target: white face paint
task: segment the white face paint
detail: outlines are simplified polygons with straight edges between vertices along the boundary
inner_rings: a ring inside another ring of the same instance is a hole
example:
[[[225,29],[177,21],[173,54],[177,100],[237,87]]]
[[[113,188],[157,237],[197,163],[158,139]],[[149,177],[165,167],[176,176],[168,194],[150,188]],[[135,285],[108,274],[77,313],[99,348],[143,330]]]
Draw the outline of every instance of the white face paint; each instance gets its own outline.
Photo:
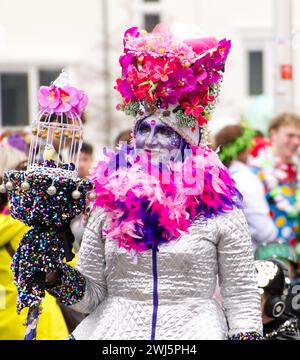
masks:
[[[168,159],[173,158],[175,159],[185,142],[179,134],[174,130],[163,122],[161,120],[157,119],[155,115],[152,115],[147,118],[139,122],[135,130],[135,141],[137,150],[142,150],[151,153],[151,158],[156,159],[158,158],[163,159]]]

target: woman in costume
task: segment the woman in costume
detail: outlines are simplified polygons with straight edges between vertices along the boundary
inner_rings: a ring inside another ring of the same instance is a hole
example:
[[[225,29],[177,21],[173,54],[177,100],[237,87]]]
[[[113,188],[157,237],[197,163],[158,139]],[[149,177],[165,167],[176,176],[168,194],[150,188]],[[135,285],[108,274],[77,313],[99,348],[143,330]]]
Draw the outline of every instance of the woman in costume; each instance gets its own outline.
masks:
[[[215,104],[223,74],[225,61],[230,47],[230,41],[205,38],[195,27],[185,33],[183,28],[159,26],[150,34],[132,27],[124,35],[124,54],[119,58],[123,73],[116,86],[125,101],[118,107],[135,117],[133,148],[122,147],[116,152],[105,150],[92,175],[96,187],[97,197],[85,231],[76,271],[62,262],[58,272],[47,276],[48,291],[65,304],[80,312],[89,314],[73,332],[71,338],[84,339],[259,339],[262,331],[259,294],[257,288],[251,242],[244,216],[240,208],[240,196],[231,177],[214,152],[207,147],[206,123]],[[213,298],[217,280],[221,286],[223,307]]]

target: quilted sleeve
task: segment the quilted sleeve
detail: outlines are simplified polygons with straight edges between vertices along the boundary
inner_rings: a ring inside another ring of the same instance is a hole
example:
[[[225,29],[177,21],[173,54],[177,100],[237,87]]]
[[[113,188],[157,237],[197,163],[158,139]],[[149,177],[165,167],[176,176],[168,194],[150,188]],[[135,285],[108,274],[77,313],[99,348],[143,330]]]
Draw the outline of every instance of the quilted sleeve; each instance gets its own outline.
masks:
[[[228,323],[229,331],[229,337],[234,338],[238,337],[243,338],[242,334],[256,334],[259,338],[262,333],[262,325],[260,305],[260,297],[257,286],[253,252],[252,251],[251,241],[246,221],[243,212],[238,209],[234,210],[218,217],[217,221],[219,241],[218,242],[218,258],[219,278],[223,303]]]

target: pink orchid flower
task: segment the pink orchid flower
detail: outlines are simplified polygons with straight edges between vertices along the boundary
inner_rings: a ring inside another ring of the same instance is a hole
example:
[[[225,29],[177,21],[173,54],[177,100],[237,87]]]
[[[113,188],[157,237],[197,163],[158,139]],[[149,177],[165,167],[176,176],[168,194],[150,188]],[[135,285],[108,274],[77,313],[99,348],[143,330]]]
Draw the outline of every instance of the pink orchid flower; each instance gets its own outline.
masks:
[[[65,113],[66,115],[71,117],[76,113],[79,117],[86,106],[88,101],[87,97],[83,91],[70,86],[66,86],[62,88],[59,88],[53,85],[49,87],[45,86],[41,86],[38,93],[38,99],[40,107],[43,111],[55,112],[56,114],[60,114]]]
[[[77,106],[80,100],[80,98],[79,91],[75,88],[70,86],[66,86],[63,88],[59,88],[61,102],[60,106],[59,106],[55,109],[56,113],[60,113],[69,112],[73,107]]]
[[[60,103],[60,94],[58,90],[55,86],[47,87],[49,86],[41,86],[38,92],[38,99],[41,109],[53,111]]]

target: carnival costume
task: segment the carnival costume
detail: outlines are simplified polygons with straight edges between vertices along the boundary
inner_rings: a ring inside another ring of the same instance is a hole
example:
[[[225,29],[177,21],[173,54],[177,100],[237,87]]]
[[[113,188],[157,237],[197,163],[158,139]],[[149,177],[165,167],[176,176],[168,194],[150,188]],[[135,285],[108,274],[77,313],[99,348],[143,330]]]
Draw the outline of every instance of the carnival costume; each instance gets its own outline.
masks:
[[[251,149],[254,141],[256,152],[259,152],[259,147],[256,142],[255,137],[255,131],[244,124],[241,128],[241,135],[220,146],[218,154],[223,163],[227,165],[230,173],[243,197],[243,209],[249,228],[252,240],[253,246],[255,248],[261,244],[275,240],[277,236],[277,228],[269,213],[269,206],[264,194],[265,194],[263,185],[261,181],[248,164],[243,162],[238,159],[239,155],[243,152]],[[223,130],[229,131],[229,127],[225,127]]]
[[[70,338],[79,339],[228,339],[260,339],[261,329],[260,301],[256,284],[254,262],[248,230],[240,205],[241,199],[233,181],[215,153],[206,146],[205,125],[216,102],[225,62],[230,46],[230,41],[204,37],[198,33],[184,41],[179,39],[173,29],[161,25],[149,34],[132,27],[124,35],[124,53],[121,57],[122,77],[117,80],[116,88],[125,100],[118,108],[136,117],[134,133],[138,132],[140,122],[153,116],[176,132],[188,155],[181,161],[152,161],[150,153],[137,152],[135,148],[119,148],[117,152],[106,150],[92,173],[91,179],[95,182],[97,197],[82,241],[76,273],[69,274],[67,265],[61,271],[60,284],[49,287],[48,291],[65,304],[80,312],[89,314],[75,330]],[[218,276],[222,291],[223,309],[213,297]]]
[[[252,160],[253,171],[258,175],[264,186],[265,192],[265,196],[269,205],[270,211],[270,215],[274,222],[278,230],[277,241],[284,241],[291,246],[295,247],[298,260],[298,266],[299,268],[300,252],[298,242],[299,237],[298,233],[299,229],[300,195],[300,171],[299,167],[295,162],[291,163],[284,163],[273,155],[271,147],[267,148],[258,156]]]

